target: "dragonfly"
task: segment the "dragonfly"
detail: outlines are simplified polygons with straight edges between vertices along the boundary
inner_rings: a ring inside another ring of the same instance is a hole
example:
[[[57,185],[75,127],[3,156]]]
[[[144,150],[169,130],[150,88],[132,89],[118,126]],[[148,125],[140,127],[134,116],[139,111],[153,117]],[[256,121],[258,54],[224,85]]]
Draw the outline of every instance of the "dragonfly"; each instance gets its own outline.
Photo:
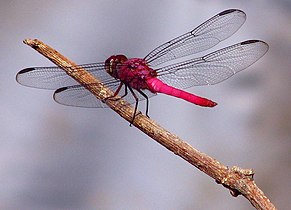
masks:
[[[268,50],[268,44],[260,40],[247,40],[215,51],[200,57],[193,58],[172,64],[167,63],[180,58],[193,55],[200,52],[210,49],[235,33],[244,23],[246,19],[246,14],[242,11],[238,9],[229,9],[219,13],[192,30],[165,43],[156,48],[143,58],[128,58],[124,55],[112,55],[104,62],[86,64],[75,66],[71,66],[72,69],[81,68],[85,69],[99,80],[104,85],[112,90],[113,95],[102,101],[97,99],[89,90],[91,86],[96,86],[96,83],[85,84],[81,84],[70,77],[59,67],[32,67],[24,69],[17,73],[16,78],[17,82],[25,86],[43,89],[50,89],[55,90],[53,99],[59,103],[65,105],[81,107],[106,107],[106,100],[114,100],[119,95],[130,103],[135,105],[134,111],[131,123],[132,124],[136,116],[138,104],[140,100],[146,100],[146,109],[145,114],[149,117],[148,113],[149,109],[149,98],[159,93],[173,96],[203,107],[215,107],[217,103],[209,99],[182,90],[193,86],[208,85],[213,85],[221,82],[250,66],[262,57]]]

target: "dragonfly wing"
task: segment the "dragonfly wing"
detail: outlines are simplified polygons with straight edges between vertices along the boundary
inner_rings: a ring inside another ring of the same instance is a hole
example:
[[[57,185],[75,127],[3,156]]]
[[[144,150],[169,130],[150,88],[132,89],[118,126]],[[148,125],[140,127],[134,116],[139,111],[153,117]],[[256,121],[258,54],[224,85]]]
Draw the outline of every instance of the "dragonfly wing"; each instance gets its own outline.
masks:
[[[59,103],[64,105],[80,107],[95,108],[103,108],[108,106],[100,100],[95,97],[87,88],[89,88],[89,86],[93,86],[96,84],[88,84],[84,86],[80,85],[76,85],[67,87],[63,87],[56,90],[53,96],[55,101]],[[136,102],[135,98],[133,96],[129,90],[127,90],[127,94],[123,98],[128,102],[132,104]],[[119,86],[120,82],[116,81],[115,83],[108,84],[105,86],[109,88],[114,92],[115,92]],[[124,96],[126,92],[126,88],[124,84],[119,92],[119,96]],[[138,100],[143,100],[145,99],[141,94],[134,90],[135,93],[138,98]],[[155,95],[155,94],[147,90],[144,90],[145,94],[149,97],[151,97]],[[110,99],[107,100],[114,100],[114,98]]]
[[[43,89],[55,89],[59,88],[63,86],[70,86],[78,84],[74,79],[67,75],[65,71],[58,67],[32,67],[24,69],[17,73],[16,78],[17,82],[23,85]],[[76,66],[69,67],[73,70],[72,71],[83,68],[89,72],[98,79],[102,81],[107,81],[113,78],[106,72],[104,67],[104,63],[94,63],[92,64],[87,64]]]
[[[106,107],[106,104],[96,98],[89,90],[84,87],[80,85],[75,85],[73,86],[63,87],[56,90],[54,93],[53,97],[56,102],[61,104],[63,105],[80,107],[95,108],[99,108]]]
[[[158,74],[158,78],[171,85],[178,88],[188,88],[192,86],[203,85],[211,85],[219,83],[232,76],[238,72],[246,68],[254,63],[258,60],[267,52],[269,47],[265,42],[257,40],[248,40],[219,50],[199,58],[189,60],[157,69]]]
[[[174,39],[158,47],[148,54],[145,59],[151,66],[155,66],[168,61],[185,56],[197,53],[208,49],[216,45],[220,42],[231,36],[233,34],[242,26],[246,19],[246,15],[243,11],[235,9],[230,9],[222,12],[216,15],[210,19],[203,23],[193,30]]]

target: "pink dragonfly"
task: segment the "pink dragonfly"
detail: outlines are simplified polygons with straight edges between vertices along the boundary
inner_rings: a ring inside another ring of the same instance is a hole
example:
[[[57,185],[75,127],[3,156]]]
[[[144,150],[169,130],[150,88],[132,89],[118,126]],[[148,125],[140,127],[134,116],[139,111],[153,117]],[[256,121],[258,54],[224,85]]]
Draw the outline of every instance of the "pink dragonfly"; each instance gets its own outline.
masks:
[[[246,19],[246,15],[243,11],[235,9],[229,9],[218,14],[203,23],[193,30],[163,44],[152,51],[144,58],[128,58],[123,55],[114,55],[109,57],[105,62],[89,64],[79,65],[80,67],[85,69],[101,81],[106,86],[112,89],[114,95],[106,100],[112,100],[121,92],[121,98],[125,98],[129,103],[135,103],[135,109],[131,124],[133,122],[136,115],[139,100],[146,99],[146,115],[148,116],[149,98],[157,93],[162,93],[183,99],[194,104],[206,107],[213,107],[218,104],[206,98],[197,96],[181,89],[199,85],[209,85],[216,84],[227,79],[242,70],[250,66],[263,56],[268,50],[268,46],[265,42],[258,40],[248,40],[216,51],[201,57],[192,59],[177,63],[156,68],[155,67],[178,58],[194,54],[211,48],[232,35],[242,26]],[[80,84],[70,77],[60,67],[33,67],[21,70],[16,76],[16,80],[21,84],[27,86],[45,89],[57,89],[54,93],[54,100],[61,104],[82,107],[107,107],[104,103],[96,98],[87,88],[97,84]]]

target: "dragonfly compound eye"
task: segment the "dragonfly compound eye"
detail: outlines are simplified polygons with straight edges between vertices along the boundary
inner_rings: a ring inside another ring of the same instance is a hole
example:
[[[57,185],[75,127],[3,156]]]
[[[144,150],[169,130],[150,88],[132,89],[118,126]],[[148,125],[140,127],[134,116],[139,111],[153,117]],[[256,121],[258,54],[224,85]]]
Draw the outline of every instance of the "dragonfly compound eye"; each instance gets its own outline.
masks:
[[[123,55],[112,55],[114,56],[110,56],[105,62],[105,68],[107,72],[108,73],[112,76],[116,78],[117,78],[117,65],[124,63],[127,59],[127,57]]]

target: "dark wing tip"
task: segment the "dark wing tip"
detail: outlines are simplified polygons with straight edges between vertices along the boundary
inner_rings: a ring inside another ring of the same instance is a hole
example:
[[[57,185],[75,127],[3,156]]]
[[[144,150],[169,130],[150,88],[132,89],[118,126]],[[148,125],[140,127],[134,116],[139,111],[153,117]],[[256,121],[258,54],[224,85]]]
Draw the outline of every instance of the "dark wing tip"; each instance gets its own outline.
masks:
[[[28,72],[33,71],[36,69],[34,68],[30,67],[32,68],[26,68],[18,72],[18,74],[23,74]]]
[[[26,68],[20,71],[16,74],[16,81],[21,84],[22,84],[21,80],[21,76],[20,75],[30,72],[35,70],[35,68]]]
[[[268,48],[268,44],[265,42],[261,40],[249,40],[241,42],[241,45],[246,45],[256,43],[261,43],[267,46]]]
[[[260,40],[249,40],[241,42],[241,45],[245,45],[254,43],[261,42]]]
[[[263,55],[269,50],[269,46],[266,42],[259,40],[249,40],[239,43],[242,45],[254,44],[256,43],[260,45],[260,48],[261,52],[265,52],[261,55]]]
[[[238,12],[245,14],[242,10],[236,9],[230,9],[223,11],[218,14],[220,16],[226,15],[230,13],[235,12],[235,11]]]
[[[64,91],[68,89],[68,87],[60,87],[62,88],[58,88],[55,92],[54,95]]]
[[[68,87],[60,87],[62,88],[58,88],[57,91],[56,89],[53,95],[53,97],[54,101],[55,101],[60,104],[64,104],[58,100],[57,97],[58,94],[68,89]],[[64,105],[66,105],[65,103]]]

